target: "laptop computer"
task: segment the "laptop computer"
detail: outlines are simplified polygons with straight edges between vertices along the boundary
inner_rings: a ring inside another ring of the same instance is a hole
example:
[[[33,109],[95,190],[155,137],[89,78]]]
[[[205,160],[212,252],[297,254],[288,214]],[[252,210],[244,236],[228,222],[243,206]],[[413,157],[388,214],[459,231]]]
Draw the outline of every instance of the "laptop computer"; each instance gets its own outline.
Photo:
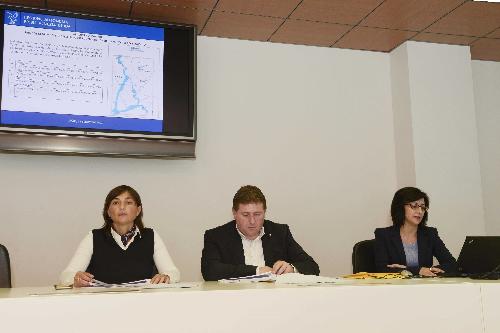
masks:
[[[500,236],[466,236],[466,237],[457,261],[458,275],[481,278],[494,278],[498,279],[500,274]],[[493,274],[487,275],[490,273],[494,273],[497,272],[497,275]]]

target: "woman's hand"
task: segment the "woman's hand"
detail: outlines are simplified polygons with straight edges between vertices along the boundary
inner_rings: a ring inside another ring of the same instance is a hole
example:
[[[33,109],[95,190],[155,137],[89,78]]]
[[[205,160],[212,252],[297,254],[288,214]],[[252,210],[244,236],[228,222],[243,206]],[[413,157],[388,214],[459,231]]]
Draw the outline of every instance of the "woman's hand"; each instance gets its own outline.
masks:
[[[168,275],[164,274],[157,274],[151,279],[150,283],[153,284],[164,283],[168,283],[170,282],[170,278]]]
[[[437,276],[438,273],[443,273],[445,272],[441,269],[437,267],[431,267],[429,268],[425,267],[421,267],[421,268],[419,271],[419,275],[424,276],[433,277]]]
[[[89,286],[94,277],[93,275],[87,272],[86,272],[79,271],[75,274],[74,279],[73,287],[77,288],[81,287],[85,287]]]

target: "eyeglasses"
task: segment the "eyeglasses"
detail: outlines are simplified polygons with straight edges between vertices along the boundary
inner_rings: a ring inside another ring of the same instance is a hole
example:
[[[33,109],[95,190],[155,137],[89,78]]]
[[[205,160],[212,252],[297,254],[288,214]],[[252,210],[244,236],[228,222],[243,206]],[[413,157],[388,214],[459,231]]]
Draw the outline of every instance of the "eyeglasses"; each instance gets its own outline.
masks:
[[[412,210],[422,209],[424,212],[428,211],[429,208],[424,204],[410,203],[409,203],[405,205],[409,206]]]

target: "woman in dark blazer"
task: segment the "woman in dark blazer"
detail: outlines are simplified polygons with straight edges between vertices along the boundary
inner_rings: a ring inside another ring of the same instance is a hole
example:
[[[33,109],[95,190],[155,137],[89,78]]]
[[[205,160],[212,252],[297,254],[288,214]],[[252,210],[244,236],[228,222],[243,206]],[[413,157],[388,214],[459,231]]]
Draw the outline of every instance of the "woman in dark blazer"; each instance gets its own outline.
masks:
[[[376,228],[375,233],[375,264],[378,272],[397,272],[404,269],[422,276],[435,276],[440,273],[456,270],[456,261],[440,238],[436,228],[427,227],[426,223],[428,218],[429,198],[427,194],[414,187],[405,187],[395,193],[391,206],[391,214],[393,226],[385,228]],[[440,266],[433,266],[433,256],[438,260]]]

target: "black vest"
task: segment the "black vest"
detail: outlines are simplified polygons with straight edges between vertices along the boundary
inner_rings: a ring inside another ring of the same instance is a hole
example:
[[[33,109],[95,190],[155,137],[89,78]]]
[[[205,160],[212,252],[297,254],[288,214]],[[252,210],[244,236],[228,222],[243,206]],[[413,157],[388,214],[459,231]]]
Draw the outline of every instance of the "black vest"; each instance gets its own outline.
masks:
[[[127,250],[123,250],[116,242],[110,234],[101,229],[96,229],[92,231],[93,235],[93,253],[87,271],[95,276],[93,277],[100,281],[108,283],[119,283],[152,278],[155,268],[153,257],[154,251],[154,233],[152,229],[145,228],[140,234],[136,235],[134,241],[128,246]]]

